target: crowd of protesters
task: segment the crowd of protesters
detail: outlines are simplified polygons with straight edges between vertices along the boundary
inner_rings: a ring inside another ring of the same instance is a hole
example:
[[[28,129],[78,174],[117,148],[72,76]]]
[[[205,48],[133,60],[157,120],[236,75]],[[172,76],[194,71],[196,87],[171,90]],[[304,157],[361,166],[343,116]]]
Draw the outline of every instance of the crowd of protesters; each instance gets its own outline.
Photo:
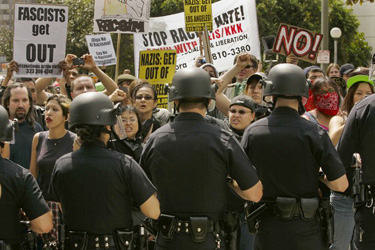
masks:
[[[112,126],[110,137],[106,146],[112,150],[131,156],[135,161],[140,162],[145,145],[152,134],[175,119],[179,111],[173,108],[169,110],[158,108],[156,91],[150,83],[142,79],[136,79],[128,70],[118,77],[118,84],[96,65],[91,55],[83,55],[84,63],[81,67],[73,65],[73,59],[78,56],[69,54],[59,66],[64,76],[60,79],[40,78],[13,78],[13,72],[18,72],[18,64],[14,60],[9,63],[6,75],[1,84],[1,105],[6,109],[10,120],[18,119],[18,127],[14,133],[14,139],[10,142],[6,142],[1,149],[1,156],[10,160],[29,170],[38,183],[44,198],[53,214],[54,228],[48,235],[49,241],[58,241],[58,226],[65,223],[60,208],[50,189],[51,179],[56,161],[62,156],[79,149],[83,140],[73,132],[68,130],[69,110],[72,100],[87,92],[102,92],[115,104],[122,106],[122,113],[118,117],[117,124]],[[213,64],[209,64],[202,57],[197,67],[206,71],[216,89],[215,100],[208,105],[205,121],[234,134],[239,143],[247,128],[270,115],[275,107],[272,96],[264,96],[268,76],[260,70],[261,64],[256,57],[247,53],[237,55],[233,65],[228,71],[219,73]],[[337,145],[350,112],[357,103],[374,93],[374,82],[369,79],[369,69],[364,67],[355,67],[351,64],[338,65],[330,64],[325,72],[317,66],[305,68],[304,72],[308,86],[308,97],[302,97],[303,106],[301,116],[325,130],[331,140],[333,145]],[[334,210],[334,237],[330,249],[348,249],[352,240],[355,225],[353,205],[350,188],[335,192],[321,182],[319,186],[321,198],[330,199]],[[244,208],[246,201],[229,188],[226,193],[227,210],[239,215],[241,236],[239,240],[238,249],[254,249],[254,235],[250,234],[246,224]],[[361,156],[355,153],[354,158],[357,166],[361,164]],[[345,170],[350,181],[354,172],[354,168]],[[290,63],[298,64],[298,60],[288,57]]]

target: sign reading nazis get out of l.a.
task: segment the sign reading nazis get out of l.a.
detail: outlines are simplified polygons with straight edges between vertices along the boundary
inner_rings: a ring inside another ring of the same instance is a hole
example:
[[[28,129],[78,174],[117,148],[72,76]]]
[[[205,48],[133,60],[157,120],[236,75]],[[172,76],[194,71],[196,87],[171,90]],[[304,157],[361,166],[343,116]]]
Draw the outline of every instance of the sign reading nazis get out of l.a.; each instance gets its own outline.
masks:
[[[323,35],[306,29],[282,23],[279,27],[278,33],[277,33],[273,47],[273,52],[287,56],[290,54],[294,54],[296,56],[300,59],[312,63],[316,63],[317,58],[317,54],[319,50]]]
[[[68,7],[59,5],[15,4],[14,33],[14,49],[13,58],[19,65],[19,71],[13,74],[18,77],[57,77],[61,76],[58,63],[65,58],[66,39],[67,35],[68,11]]]
[[[175,72],[176,62],[176,50],[147,50],[145,51],[140,51],[139,68],[139,78],[146,80],[153,85],[157,92],[158,100],[158,108],[168,108],[168,96],[165,90],[165,83],[171,83]]]
[[[204,31],[206,27],[208,31],[213,31],[212,16],[212,7],[211,0],[184,0],[185,25],[186,32],[193,32]]]

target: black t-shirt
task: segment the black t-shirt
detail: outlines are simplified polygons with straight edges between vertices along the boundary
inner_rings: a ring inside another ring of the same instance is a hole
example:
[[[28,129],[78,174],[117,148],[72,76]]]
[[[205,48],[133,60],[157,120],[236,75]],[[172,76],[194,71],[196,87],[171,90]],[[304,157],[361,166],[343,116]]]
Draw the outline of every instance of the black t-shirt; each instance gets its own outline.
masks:
[[[144,149],[140,163],[157,188],[162,213],[175,215],[182,219],[186,219],[190,216],[194,215],[207,216],[213,220],[220,220],[226,209],[226,190],[227,186],[226,177],[229,175],[238,182],[241,189],[245,190],[254,186],[259,180],[254,169],[233,134],[206,122],[201,114],[193,113],[180,113],[172,123],[163,126],[151,135]]]
[[[300,117],[297,111],[291,108],[284,107],[280,107],[275,109],[271,115],[256,122],[249,126],[246,130],[242,140],[242,144],[245,151],[252,163],[255,167],[262,182],[264,190],[262,201],[273,201],[278,197],[284,197],[307,198],[318,197],[318,178],[319,168],[320,166],[330,181],[334,180],[345,174],[345,170],[339,157],[330,139],[325,131],[315,124]]]
[[[343,132],[337,147],[338,152],[346,168],[351,168],[352,157],[353,153],[359,153],[361,157],[363,176],[363,183],[368,184],[375,184],[375,154],[374,150],[375,134],[375,95],[367,97],[355,105],[351,111],[346,122]]]
[[[29,127],[25,121],[19,124],[18,130],[15,134],[14,138],[15,142],[14,144],[10,144],[10,160],[17,164],[18,164],[27,169],[31,168],[30,167],[30,162],[32,147],[32,143],[34,135],[38,132],[44,131],[39,123],[35,122],[35,128]]]
[[[55,166],[51,181],[51,189],[57,201],[61,202],[64,216],[64,221],[70,230],[85,231],[95,234],[112,234],[115,229],[122,228],[133,228],[131,214],[133,201],[135,206],[141,206],[156,190],[138,164],[131,158],[123,154],[105,148],[104,142],[96,141],[92,143],[84,143],[79,150],[65,155],[57,160]]]
[[[49,209],[44,199],[37,183],[29,171],[7,159],[2,158],[0,154],[0,183],[1,187],[0,208],[0,239],[5,240],[7,244],[11,244],[20,243],[22,235],[21,236],[20,217],[19,218],[21,208],[26,214],[29,220],[32,220],[48,212]]]

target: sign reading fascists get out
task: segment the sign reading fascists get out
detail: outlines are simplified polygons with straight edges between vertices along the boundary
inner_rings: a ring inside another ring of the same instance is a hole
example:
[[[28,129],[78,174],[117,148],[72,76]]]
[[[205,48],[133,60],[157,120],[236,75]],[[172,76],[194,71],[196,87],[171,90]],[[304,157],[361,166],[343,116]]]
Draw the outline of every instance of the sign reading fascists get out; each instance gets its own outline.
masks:
[[[65,58],[65,52],[67,32],[68,12],[68,7],[59,5],[15,4],[14,35],[14,53],[13,58],[19,65],[19,72],[13,74],[18,77],[57,77],[61,76],[58,64]]]

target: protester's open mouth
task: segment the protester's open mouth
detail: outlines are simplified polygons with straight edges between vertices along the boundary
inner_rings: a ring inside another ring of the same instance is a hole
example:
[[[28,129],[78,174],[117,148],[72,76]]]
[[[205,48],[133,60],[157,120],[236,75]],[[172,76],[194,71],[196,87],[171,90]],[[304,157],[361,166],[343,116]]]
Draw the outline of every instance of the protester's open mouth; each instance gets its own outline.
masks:
[[[47,123],[52,122],[52,119],[50,117],[46,117],[45,119]]]

